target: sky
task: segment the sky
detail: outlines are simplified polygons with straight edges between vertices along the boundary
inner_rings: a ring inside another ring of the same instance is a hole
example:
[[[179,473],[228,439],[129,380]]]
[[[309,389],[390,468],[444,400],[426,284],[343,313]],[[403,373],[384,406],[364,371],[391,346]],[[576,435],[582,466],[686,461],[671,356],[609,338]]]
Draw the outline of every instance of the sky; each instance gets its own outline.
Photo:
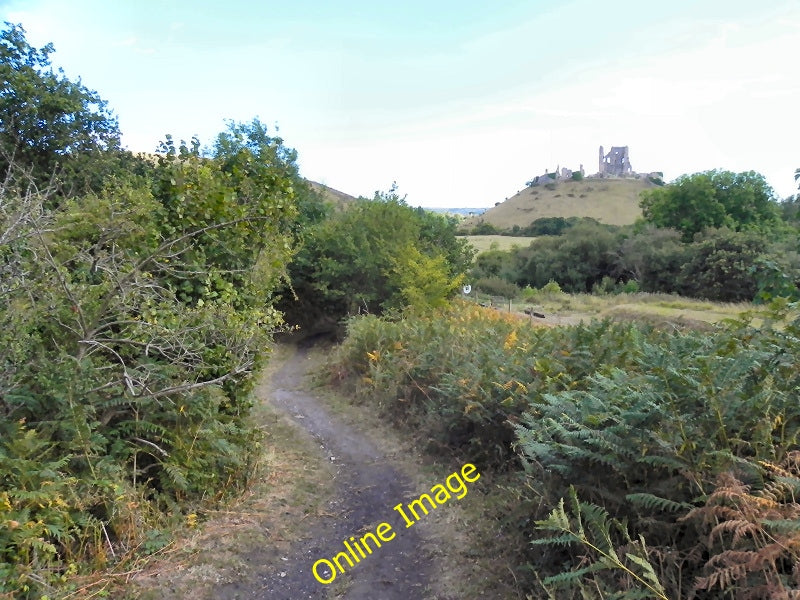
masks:
[[[53,64],[101,95],[118,117],[125,147],[152,153],[166,134],[210,144],[228,120],[248,122],[257,117],[297,152],[301,175],[353,195],[372,196],[396,183],[409,204],[433,207],[486,207],[512,196],[536,175],[562,167],[598,172],[598,147],[628,146],[635,172],[662,171],[666,179],[715,168],[762,173],[781,199],[797,192],[794,172],[800,165],[800,0],[753,0],[588,1],[360,0],[228,1],[185,0],[0,0],[0,21],[22,24],[32,45],[54,44]]]

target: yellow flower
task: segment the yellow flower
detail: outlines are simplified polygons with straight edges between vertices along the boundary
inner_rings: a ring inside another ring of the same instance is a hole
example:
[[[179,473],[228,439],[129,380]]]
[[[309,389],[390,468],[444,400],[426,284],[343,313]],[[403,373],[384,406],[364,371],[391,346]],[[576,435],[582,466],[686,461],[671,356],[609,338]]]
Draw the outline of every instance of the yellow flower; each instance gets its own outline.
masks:
[[[374,352],[367,352],[366,354],[370,361],[374,361],[376,362],[379,360],[380,356],[379,352],[377,350]]]
[[[504,349],[509,350],[514,346],[517,340],[517,335],[516,330],[512,330],[508,335],[504,343]]]

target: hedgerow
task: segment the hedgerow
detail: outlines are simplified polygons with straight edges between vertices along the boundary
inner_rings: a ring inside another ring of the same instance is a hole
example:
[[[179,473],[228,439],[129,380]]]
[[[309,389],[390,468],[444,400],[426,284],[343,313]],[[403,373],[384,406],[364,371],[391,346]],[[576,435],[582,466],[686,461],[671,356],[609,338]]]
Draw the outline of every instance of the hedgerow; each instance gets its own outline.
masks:
[[[266,359],[271,334],[282,326],[281,315],[272,307],[274,292],[292,252],[297,176],[293,156],[256,121],[249,125],[234,125],[220,137],[215,156],[201,156],[198,148],[165,144],[166,154],[135,184],[122,171],[102,191],[68,199],[49,189],[39,190],[21,165],[13,164],[0,186],[0,598],[42,598],[76,590],[80,576],[130,563],[137,556],[156,551],[169,542],[168,529],[181,522],[195,524],[197,511],[241,489],[248,481],[259,444],[258,431],[250,421],[252,378]]]

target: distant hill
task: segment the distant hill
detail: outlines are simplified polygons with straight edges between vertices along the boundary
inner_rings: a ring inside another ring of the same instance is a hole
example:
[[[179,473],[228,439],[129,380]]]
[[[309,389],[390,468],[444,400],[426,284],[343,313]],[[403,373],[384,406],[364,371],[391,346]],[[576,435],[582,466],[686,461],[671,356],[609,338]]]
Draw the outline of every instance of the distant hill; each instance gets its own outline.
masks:
[[[349,203],[353,202],[358,199],[353,196],[317,182],[307,180],[310,185],[314,190],[322,195],[323,199],[332,203],[338,208],[342,208]],[[448,214],[462,218],[472,216],[478,216],[488,210],[487,208],[431,208],[425,207],[425,209],[434,212],[444,214]]]
[[[313,189],[322,195],[323,199],[332,203],[336,207],[341,209],[347,204],[356,200],[358,198],[345,193],[320,183],[308,180],[308,182]]]
[[[465,220],[461,225],[461,229],[468,229],[480,223],[488,223],[501,230],[511,229],[515,224],[525,228],[536,219],[544,217],[590,217],[606,224],[622,225],[631,224],[642,214],[639,205],[641,192],[657,186],[643,177],[639,179],[589,178],[579,181],[563,181],[551,184],[528,187],[482,214]]]

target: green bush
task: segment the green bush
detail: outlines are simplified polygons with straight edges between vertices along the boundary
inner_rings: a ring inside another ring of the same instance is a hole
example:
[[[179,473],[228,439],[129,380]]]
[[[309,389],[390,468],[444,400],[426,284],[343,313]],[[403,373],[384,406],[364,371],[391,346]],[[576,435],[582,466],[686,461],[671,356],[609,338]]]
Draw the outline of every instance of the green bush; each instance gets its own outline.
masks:
[[[476,292],[496,296],[500,296],[512,299],[517,297],[521,290],[515,285],[499,277],[494,276],[479,279],[475,281],[473,285]]]
[[[614,253],[619,244],[616,235],[604,227],[595,224],[583,223],[566,230],[564,234],[557,237],[541,239],[519,254],[527,258],[527,263],[520,269],[517,281],[519,285],[529,284],[535,287],[541,287],[551,280],[557,281],[565,291],[577,293],[590,292],[594,285],[601,282],[604,276],[614,277],[617,270]]]
[[[349,315],[365,312],[377,313],[414,304],[430,306],[442,303],[458,289],[473,257],[473,250],[466,240],[456,237],[456,220],[441,215],[408,206],[393,190],[386,194],[377,193],[373,200],[360,199],[345,210],[334,214],[308,228],[304,235],[304,243],[288,268],[292,288],[284,291],[279,307],[285,312],[288,322],[308,328],[321,319],[338,321]]]
[[[472,229],[471,235],[497,235],[501,233],[494,225],[485,222],[481,222]]]
[[[679,294],[700,298],[722,301],[752,301],[758,291],[757,265],[765,259],[765,241],[762,235],[754,233],[745,233],[726,230],[711,230],[706,232],[687,248],[687,259],[681,266],[675,285]]]
[[[223,498],[246,484],[259,436],[248,419],[253,374],[263,363],[271,333],[282,325],[280,314],[272,307],[274,291],[292,251],[295,211],[292,183],[297,176],[292,156],[256,122],[249,126],[234,126],[219,139],[226,144],[211,157],[200,157],[197,148],[168,146],[171,152],[152,171],[148,186],[134,177],[78,198],[19,192],[23,187],[7,179],[0,191],[0,491],[0,593],[31,599],[68,584],[72,575],[111,564],[115,557],[130,560],[150,529],[161,527],[164,516]]]
[[[622,287],[622,293],[632,294],[640,292],[640,287],[637,281],[633,280],[628,280]]]
[[[541,287],[540,292],[546,295],[558,295],[563,293],[561,287],[556,281],[551,279],[548,283]]]

